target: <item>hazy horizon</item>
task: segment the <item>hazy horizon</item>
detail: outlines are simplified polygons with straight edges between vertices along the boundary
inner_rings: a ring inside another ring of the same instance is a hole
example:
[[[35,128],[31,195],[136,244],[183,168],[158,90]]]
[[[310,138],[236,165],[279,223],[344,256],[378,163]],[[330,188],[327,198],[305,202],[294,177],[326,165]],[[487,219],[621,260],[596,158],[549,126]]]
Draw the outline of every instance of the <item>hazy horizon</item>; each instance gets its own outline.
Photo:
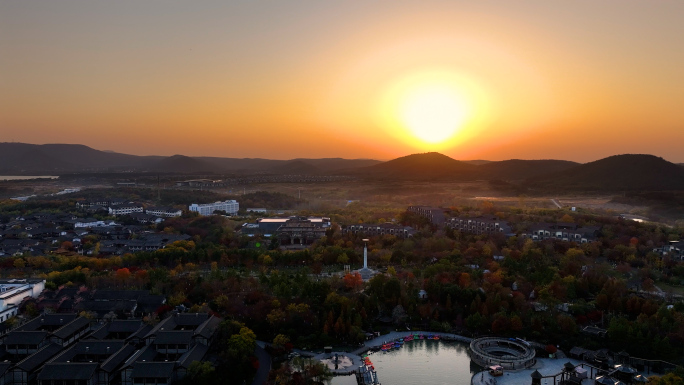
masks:
[[[568,3],[487,1],[443,1],[315,2],[296,0],[287,2],[151,1],[94,2],[79,0],[54,2],[26,1],[0,3],[0,140],[33,143],[78,143],[120,153],[282,159],[307,158],[359,158],[387,160],[415,153],[437,151],[458,160],[557,159],[586,162],[624,153],[652,154],[676,163],[684,162],[684,92],[684,44],[683,2],[626,0],[618,3],[583,0]]]
[[[148,157],[160,157],[183,156],[198,158],[225,158],[248,159],[286,160],[306,159],[316,159],[335,158],[351,160],[375,160],[384,162],[407,156],[435,152],[448,155],[438,151],[419,151],[397,156],[394,158],[382,158],[360,157],[356,158],[340,156],[336,157],[310,157],[304,156],[292,157],[270,158],[250,156],[242,157],[198,155],[178,153],[170,154],[162,154],[150,153],[134,154],[126,152],[110,150],[98,148],[91,146],[87,146],[93,149],[104,152]],[[453,159],[461,161],[472,162],[482,161],[487,162],[492,162],[512,160],[559,160],[576,162],[582,164],[604,159],[605,157],[590,160],[583,162],[570,159],[552,158],[521,158],[491,159],[475,158],[469,159],[452,157]],[[36,143],[14,142],[0,142],[0,144],[5,143],[11,143],[35,145],[86,145],[81,143]],[[680,162],[665,158],[656,154],[636,153],[623,153],[619,154],[613,154],[606,156],[625,155],[653,155],[664,159],[669,162],[677,164],[684,164],[684,162]]]

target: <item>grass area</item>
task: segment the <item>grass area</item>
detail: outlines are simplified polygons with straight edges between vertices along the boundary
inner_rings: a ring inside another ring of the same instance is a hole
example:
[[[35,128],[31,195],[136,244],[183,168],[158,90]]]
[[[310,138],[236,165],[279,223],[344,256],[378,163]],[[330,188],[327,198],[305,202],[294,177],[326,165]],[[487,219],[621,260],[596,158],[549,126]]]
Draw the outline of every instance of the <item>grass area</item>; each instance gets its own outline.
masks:
[[[684,286],[675,286],[668,284],[659,282],[657,285],[659,288],[668,293],[672,292],[674,294],[680,295],[684,296]]]

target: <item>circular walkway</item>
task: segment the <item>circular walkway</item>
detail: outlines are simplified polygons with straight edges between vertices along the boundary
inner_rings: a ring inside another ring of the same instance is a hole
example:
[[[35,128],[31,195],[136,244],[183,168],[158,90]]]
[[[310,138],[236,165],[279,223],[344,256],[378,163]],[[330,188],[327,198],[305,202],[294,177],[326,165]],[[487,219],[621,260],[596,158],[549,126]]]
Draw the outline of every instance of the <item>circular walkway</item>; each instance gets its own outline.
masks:
[[[487,367],[493,365],[499,365],[506,369],[516,370],[531,367],[535,362],[535,350],[525,341],[513,338],[483,337],[471,341],[470,346],[470,352],[471,358],[474,362],[483,367]]]

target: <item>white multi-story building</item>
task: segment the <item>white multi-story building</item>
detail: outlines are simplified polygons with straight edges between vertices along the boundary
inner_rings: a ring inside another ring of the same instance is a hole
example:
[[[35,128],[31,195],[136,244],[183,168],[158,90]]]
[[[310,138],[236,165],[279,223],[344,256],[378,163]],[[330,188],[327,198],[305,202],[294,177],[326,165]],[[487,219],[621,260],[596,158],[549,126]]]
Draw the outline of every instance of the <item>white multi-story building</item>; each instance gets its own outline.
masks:
[[[182,215],[182,210],[174,208],[162,207],[152,207],[145,210],[147,214],[156,216],[161,217],[178,217]]]
[[[125,204],[120,206],[109,207],[109,214],[115,216],[124,215],[128,215],[134,213],[142,213],[144,210],[143,206],[138,204]]]
[[[45,280],[39,279],[5,279],[0,281],[0,322],[3,322],[17,314],[18,306],[25,298],[30,297],[37,298],[45,288]]]
[[[189,206],[189,210],[198,213],[203,216],[213,215],[214,211],[225,211],[228,215],[234,215],[238,213],[239,207],[239,203],[234,200],[227,200],[222,202],[217,202],[206,204],[192,204]]]

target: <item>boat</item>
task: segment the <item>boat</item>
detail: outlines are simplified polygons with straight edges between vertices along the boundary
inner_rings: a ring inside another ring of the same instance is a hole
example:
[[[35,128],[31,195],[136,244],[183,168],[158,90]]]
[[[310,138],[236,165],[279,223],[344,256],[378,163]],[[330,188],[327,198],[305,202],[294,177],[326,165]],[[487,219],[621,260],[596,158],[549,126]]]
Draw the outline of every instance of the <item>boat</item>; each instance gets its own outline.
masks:
[[[504,375],[503,374],[503,367],[499,365],[494,365],[487,368],[489,369],[489,373],[490,375],[495,377]]]

